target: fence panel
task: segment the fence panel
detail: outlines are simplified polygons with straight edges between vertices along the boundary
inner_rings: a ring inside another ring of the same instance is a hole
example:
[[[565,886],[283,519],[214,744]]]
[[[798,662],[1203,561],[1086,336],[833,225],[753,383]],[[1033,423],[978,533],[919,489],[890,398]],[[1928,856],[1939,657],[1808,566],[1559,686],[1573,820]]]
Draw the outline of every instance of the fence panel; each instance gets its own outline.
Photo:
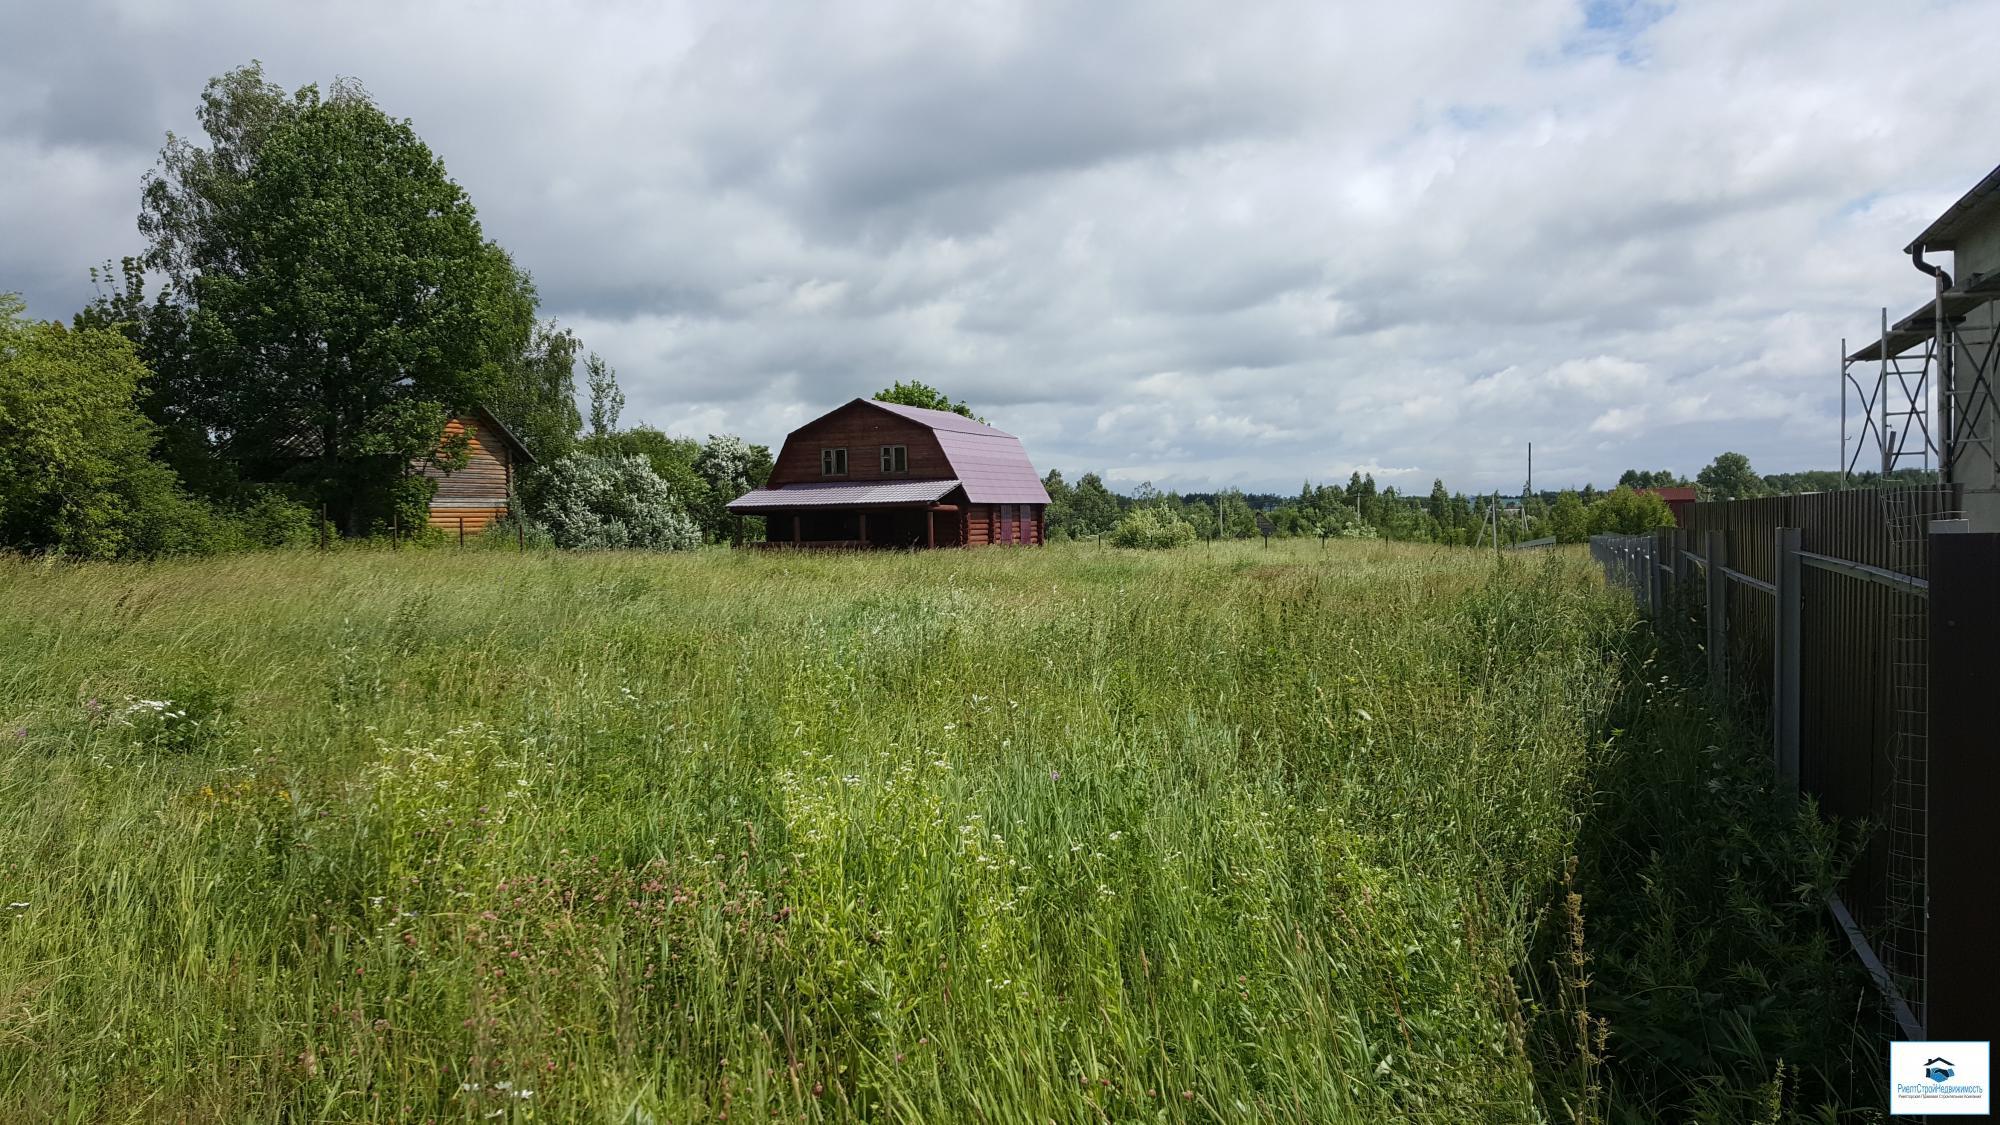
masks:
[[[1925,578],[1931,524],[1958,515],[1957,491],[1949,486],[1773,497],[1694,505],[1685,547],[1717,563],[1701,581],[1711,654],[1711,667],[1739,704],[1772,724],[1775,685],[1784,685],[1795,721],[1775,731],[1774,766],[1786,772],[1796,752],[1798,785],[1831,817],[1878,826],[1842,891],[1848,908],[1880,950],[1892,998],[1908,997],[1906,1016],[1923,1021],[1926,996],[1931,837],[1929,770],[1929,606],[1924,583],[1894,577]],[[1607,562],[1607,575],[1632,589],[1642,608],[1652,605],[1647,586],[1629,560],[1645,549],[1637,539],[1609,537],[1593,541],[1593,553]],[[1799,591],[1795,620],[1786,620],[1786,637],[1797,651],[1795,668],[1774,660],[1781,619],[1779,586]],[[1788,529],[1785,558],[1796,559],[1781,577],[1780,528]],[[1719,617],[1708,610],[1717,601],[1726,612]]]

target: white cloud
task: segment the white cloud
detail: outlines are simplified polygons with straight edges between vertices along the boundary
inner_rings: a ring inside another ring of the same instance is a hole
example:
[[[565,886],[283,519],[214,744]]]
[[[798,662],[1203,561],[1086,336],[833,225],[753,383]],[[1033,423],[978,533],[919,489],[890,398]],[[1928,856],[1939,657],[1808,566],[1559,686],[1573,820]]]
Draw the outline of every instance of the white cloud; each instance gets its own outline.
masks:
[[[692,433],[729,429],[768,443],[821,409],[903,377],[939,384],[1026,439],[1039,465],[1193,490],[1224,483],[1283,489],[1363,468],[1402,487],[1517,488],[1532,440],[1542,483],[1607,482],[1631,465],[1694,470],[1720,449],[1739,448],[1768,470],[1829,464],[1837,434],[1834,350],[1928,291],[1896,249],[1992,164],[2000,129],[1963,76],[1985,66],[1989,16],[1973,4],[1902,7],[1855,0],[1639,5],[1591,22],[1580,3],[1369,5],[1038,4],[644,5],[605,0],[505,8],[481,2],[290,7],[239,0],[82,1],[19,13],[0,52],[0,287],[24,289],[35,314],[65,317],[88,296],[87,265],[135,249],[136,189],[166,128],[188,133],[202,81],[254,56],[285,85],[358,75],[388,111],[411,118],[480,207],[487,229],[535,273],[547,305],[622,372],[633,418]]]

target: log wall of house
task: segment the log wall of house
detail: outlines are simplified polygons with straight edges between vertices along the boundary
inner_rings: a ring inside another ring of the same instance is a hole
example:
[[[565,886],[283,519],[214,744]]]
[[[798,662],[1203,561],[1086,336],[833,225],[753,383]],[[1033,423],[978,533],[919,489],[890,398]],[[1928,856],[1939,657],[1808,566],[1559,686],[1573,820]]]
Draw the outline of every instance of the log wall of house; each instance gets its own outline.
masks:
[[[767,486],[832,480],[851,481],[951,479],[955,474],[930,428],[865,404],[850,404],[789,435],[776,460]],[[848,450],[848,471],[844,476],[828,477],[821,473],[821,450],[840,447]],[[880,451],[885,445],[904,445],[907,452],[907,471],[886,473],[881,470]]]
[[[453,419],[446,427],[446,437],[462,432],[468,437],[468,460],[464,468],[448,474],[426,465],[422,472],[438,481],[438,489],[430,504],[430,525],[454,533],[462,526],[467,534],[478,532],[507,515],[513,465],[510,446],[495,434],[489,438],[481,433],[478,422],[468,419]]]
[[[1044,542],[1044,506],[1027,504],[1003,505],[975,505],[966,506],[961,525],[964,542],[968,545],[1038,545]]]

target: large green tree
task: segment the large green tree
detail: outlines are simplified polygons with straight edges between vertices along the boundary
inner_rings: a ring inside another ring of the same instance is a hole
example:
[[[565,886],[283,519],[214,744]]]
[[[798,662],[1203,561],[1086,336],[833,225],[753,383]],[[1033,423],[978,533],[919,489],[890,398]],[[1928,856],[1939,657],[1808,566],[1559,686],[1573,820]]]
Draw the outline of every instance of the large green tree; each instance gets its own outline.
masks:
[[[590,432],[593,437],[601,438],[615,431],[625,403],[625,397],[619,385],[615,370],[593,351],[586,360],[587,385],[590,397]]]
[[[1098,473],[1088,472],[1080,477],[1069,494],[1069,513],[1071,520],[1071,534],[1081,536],[1094,536],[1108,532],[1116,526],[1121,518],[1124,506],[1120,499],[1107,488]]]
[[[551,320],[534,324],[526,348],[504,365],[496,382],[483,390],[483,404],[507,425],[539,461],[554,461],[572,453],[582,424],[575,397],[574,369],[581,344],[574,333]],[[532,305],[536,295],[524,275],[518,279]]]
[[[1564,544],[1582,543],[1588,540],[1590,533],[1590,516],[1582,500],[1575,491],[1565,490],[1557,496],[1547,518],[1547,534]]]
[[[1704,499],[1717,500],[1741,499],[1761,495],[1764,491],[1763,481],[1754,471],[1746,455],[1736,452],[1726,452],[1719,455],[1697,475],[1696,482]]]
[[[410,462],[430,457],[449,468],[451,452],[435,458],[444,418],[477,404],[489,407],[546,460],[565,454],[580,424],[573,389],[574,336],[535,319],[537,296],[530,278],[484,236],[471,202],[407,122],[389,118],[352,81],[285,94],[254,63],[210,81],[199,114],[207,146],[171,134],[144,192],[140,225],[150,243],[145,263],[169,277],[168,298],[186,321],[181,362],[163,366],[156,418],[181,417],[183,431],[252,480],[288,479],[316,493],[355,530],[384,518],[395,506],[420,510],[430,484],[409,472]]]

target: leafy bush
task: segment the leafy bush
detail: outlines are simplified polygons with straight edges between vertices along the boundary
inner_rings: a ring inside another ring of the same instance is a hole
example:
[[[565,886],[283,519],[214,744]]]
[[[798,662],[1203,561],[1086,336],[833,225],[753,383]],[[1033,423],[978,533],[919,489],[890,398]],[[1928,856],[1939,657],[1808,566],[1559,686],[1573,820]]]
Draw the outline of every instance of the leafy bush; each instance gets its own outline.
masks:
[[[238,531],[246,546],[289,547],[310,545],[316,541],[319,533],[319,521],[317,513],[278,489],[267,487],[252,487],[242,498],[235,517]]]
[[[1671,510],[1663,499],[1655,493],[1641,493],[1628,488],[1617,488],[1588,507],[1590,534],[1639,535],[1661,528],[1670,528],[1677,526]]]
[[[1195,541],[1197,534],[1193,526],[1173,513],[1150,507],[1136,508],[1124,516],[1112,533],[1112,543],[1117,546],[1147,549],[1166,549],[1184,546]]]
[[[156,429],[135,407],[135,397],[148,374],[126,339],[117,332],[27,321],[19,298],[0,293],[0,547],[50,551],[89,559],[204,551],[227,545],[229,529],[206,504],[186,494],[172,471],[150,457]]]
[[[634,547],[661,550],[693,549],[702,543],[701,531],[668,486],[642,457],[580,454],[563,459],[533,473],[524,484],[523,499],[530,517],[545,527],[557,547],[586,550]]]
[[[556,546],[554,540],[547,527],[531,519],[511,515],[492,521],[481,534],[468,541],[471,545],[484,548],[514,550],[520,547],[542,549]],[[521,502],[516,498],[513,510],[519,511]]]

